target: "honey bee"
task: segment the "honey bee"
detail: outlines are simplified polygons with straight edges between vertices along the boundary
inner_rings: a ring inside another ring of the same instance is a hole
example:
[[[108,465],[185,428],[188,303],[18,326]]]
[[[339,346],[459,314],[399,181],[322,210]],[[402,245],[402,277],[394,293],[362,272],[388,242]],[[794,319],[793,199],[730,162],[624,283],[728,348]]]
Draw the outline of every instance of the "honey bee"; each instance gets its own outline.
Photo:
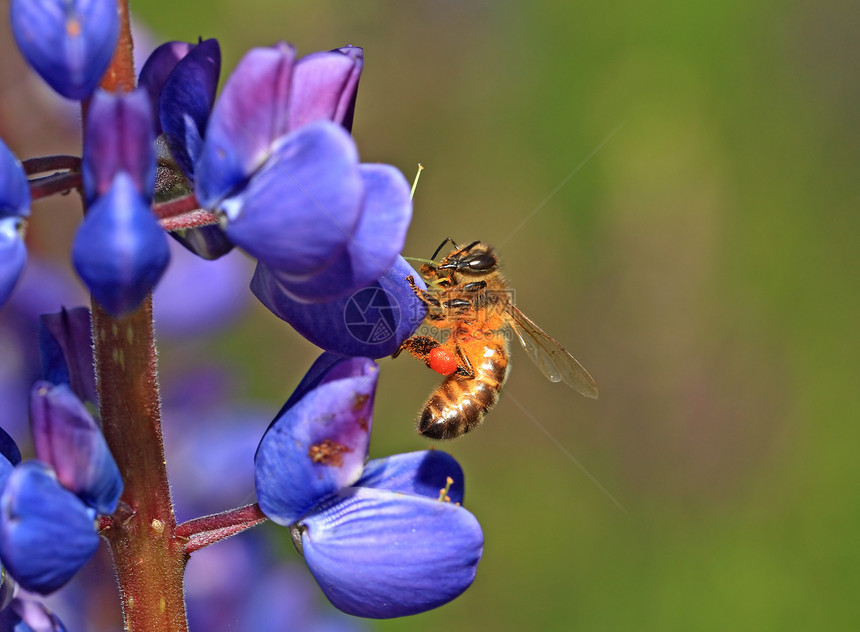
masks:
[[[445,336],[442,340],[428,336],[416,335],[405,341],[394,355],[406,351],[425,362],[429,367],[447,377],[430,396],[418,419],[418,432],[433,439],[452,439],[465,434],[481,423],[486,413],[495,405],[509,372],[509,330],[513,330],[528,355],[546,377],[554,382],[562,381],[586,397],[598,398],[597,384],[583,366],[557,342],[520,311],[511,300],[512,290],[499,270],[498,257],[489,245],[476,241],[460,249],[452,239],[446,239],[420,270],[429,290],[420,289],[412,276],[406,277],[414,292],[427,307],[426,323]],[[436,265],[435,258],[449,240],[456,247]]]

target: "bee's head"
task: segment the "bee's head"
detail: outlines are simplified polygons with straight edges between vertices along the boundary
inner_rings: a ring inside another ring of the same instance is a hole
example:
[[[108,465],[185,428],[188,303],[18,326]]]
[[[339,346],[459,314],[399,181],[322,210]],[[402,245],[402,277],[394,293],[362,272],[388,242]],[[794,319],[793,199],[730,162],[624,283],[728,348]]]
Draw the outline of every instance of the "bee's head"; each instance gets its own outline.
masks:
[[[439,266],[439,269],[449,269],[464,274],[471,274],[480,275],[495,271],[498,267],[498,260],[492,248],[476,240],[467,246],[454,251],[445,257]]]

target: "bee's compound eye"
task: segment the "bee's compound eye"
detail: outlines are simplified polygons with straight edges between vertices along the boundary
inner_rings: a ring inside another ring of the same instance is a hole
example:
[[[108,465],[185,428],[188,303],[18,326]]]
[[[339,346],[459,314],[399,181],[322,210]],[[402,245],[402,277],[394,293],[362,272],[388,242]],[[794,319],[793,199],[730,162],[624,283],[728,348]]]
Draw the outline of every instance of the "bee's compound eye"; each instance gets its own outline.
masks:
[[[445,376],[453,374],[457,369],[459,365],[457,358],[451,351],[443,347],[436,347],[429,352],[428,357],[428,366],[433,370]]]
[[[477,254],[469,258],[467,262],[469,269],[475,271],[484,271],[494,269],[497,265],[497,260],[495,256],[492,252],[489,251]]]

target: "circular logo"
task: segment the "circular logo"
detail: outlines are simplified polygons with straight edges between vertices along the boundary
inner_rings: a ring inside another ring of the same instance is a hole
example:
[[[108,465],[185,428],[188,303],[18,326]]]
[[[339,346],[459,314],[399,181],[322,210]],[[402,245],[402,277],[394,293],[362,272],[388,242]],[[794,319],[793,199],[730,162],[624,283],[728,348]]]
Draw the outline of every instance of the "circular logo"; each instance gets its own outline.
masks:
[[[378,287],[367,287],[356,292],[348,299],[344,308],[344,322],[350,335],[360,342],[370,344],[377,344],[385,342],[394,336],[401,319],[401,310],[393,295]]]

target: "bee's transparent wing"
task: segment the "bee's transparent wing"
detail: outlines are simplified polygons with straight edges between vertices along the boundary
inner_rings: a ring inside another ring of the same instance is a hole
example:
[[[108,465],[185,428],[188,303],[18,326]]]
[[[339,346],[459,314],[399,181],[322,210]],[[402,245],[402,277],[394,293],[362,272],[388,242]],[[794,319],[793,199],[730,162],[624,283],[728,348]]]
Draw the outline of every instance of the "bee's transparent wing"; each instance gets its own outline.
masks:
[[[598,398],[598,388],[595,382],[586,369],[568,352],[564,348],[513,305],[508,305],[512,328],[530,358],[547,378],[554,382],[562,381],[585,397]]]

